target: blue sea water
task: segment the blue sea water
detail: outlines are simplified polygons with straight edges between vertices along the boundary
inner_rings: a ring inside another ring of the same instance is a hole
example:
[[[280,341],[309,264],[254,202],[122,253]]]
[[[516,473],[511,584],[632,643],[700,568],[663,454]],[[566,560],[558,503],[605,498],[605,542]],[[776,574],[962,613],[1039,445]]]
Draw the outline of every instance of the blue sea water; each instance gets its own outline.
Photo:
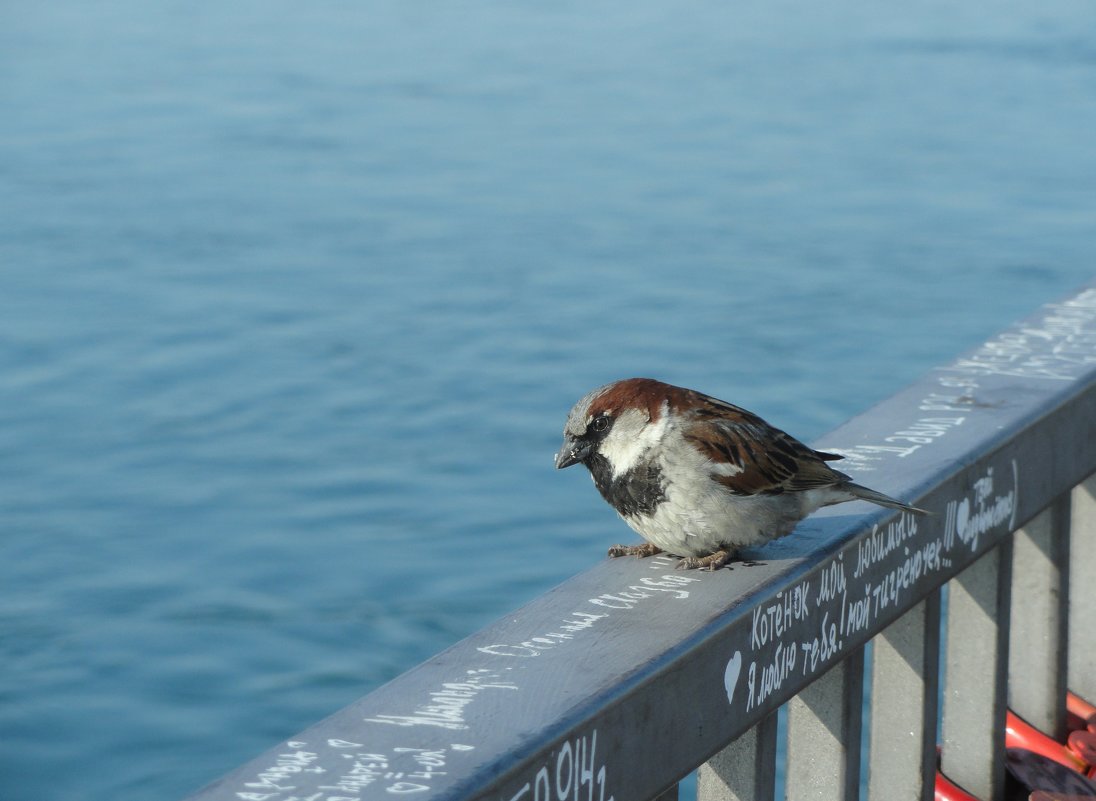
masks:
[[[551,460],[568,407],[591,386],[628,375],[652,375],[742,403],[808,441],[1096,273],[1096,8],[1084,2],[946,4],[652,3],[265,2],[205,3],[59,0],[0,7],[0,797],[14,801],[179,798],[602,558],[608,544],[630,536],[579,472],[556,473]]]

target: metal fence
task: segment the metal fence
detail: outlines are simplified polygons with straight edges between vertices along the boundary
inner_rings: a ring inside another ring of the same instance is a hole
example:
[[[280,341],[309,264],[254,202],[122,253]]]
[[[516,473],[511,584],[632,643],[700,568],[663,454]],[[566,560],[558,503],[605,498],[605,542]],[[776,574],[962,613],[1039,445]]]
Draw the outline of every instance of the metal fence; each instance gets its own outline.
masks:
[[[748,553],[753,561],[715,572],[676,571],[668,558],[605,560],[193,795],[203,801],[362,801],[392,798],[519,801],[639,801],[677,794],[677,782],[696,768],[701,801],[772,798],[779,773],[788,799],[855,799],[865,776],[869,799],[930,799],[937,768],[979,799],[1003,797],[1006,707],[1051,735],[1064,732],[1066,689],[1096,702],[1096,386],[1096,282],[1065,301],[1054,303],[827,435],[815,446],[845,455],[844,469],[876,488],[934,512],[919,518],[864,504],[833,506],[804,520],[795,534]],[[777,727],[777,712],[786,703],[786,727]],[[786,729],[786,749],[778,749],[778,728]]]

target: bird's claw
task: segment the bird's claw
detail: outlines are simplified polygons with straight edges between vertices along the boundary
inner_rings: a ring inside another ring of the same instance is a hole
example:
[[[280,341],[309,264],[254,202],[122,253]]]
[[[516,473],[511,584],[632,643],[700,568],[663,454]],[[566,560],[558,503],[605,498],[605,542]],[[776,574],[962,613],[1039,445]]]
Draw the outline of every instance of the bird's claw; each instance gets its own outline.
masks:
[[[686,557],[681,559],[674,568],[686,570],[707,568],[711,572],[719,569],[728,563],[731,559],[731,553],[725,550],[721,550],[703,557]]]
[[[653,556],[662,552],[662,549],[649,543],[645,543],[640,545],[614,545],[608,549],[608,557],[613,558],[624,556],[636,556],[642,558]]]

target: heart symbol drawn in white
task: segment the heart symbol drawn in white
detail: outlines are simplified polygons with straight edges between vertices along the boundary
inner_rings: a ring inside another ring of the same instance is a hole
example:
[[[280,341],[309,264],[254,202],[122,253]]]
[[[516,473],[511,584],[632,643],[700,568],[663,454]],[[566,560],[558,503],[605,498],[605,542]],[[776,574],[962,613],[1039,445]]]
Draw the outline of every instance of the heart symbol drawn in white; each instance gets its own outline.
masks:
[[[727,663],[724,678],[725,689],[729,703],[733,703],[733,696],[740,676],[742,664],[741,652],[737,650]]]

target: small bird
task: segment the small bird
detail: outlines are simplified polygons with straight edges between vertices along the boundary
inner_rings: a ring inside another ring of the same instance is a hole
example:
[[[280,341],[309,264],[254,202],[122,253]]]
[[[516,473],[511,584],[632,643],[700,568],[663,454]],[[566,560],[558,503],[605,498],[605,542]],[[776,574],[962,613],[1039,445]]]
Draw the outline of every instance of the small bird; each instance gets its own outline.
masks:
[[[586,465],[600,494],[647,543],[640,545],[614,545],[608,556],[649,556],[664,552],[683,558],[676,567],[718,569],[727,563],[739,548],[756,545],[790,533],[799,521],[820,507],[859,499],[916,514],[927,512],[858,484],[826,463],[843,456],[814,450],[743,408],[698,392],[646,378],[628,378],[589,391],[572,409],[564,428],[563,444],[555,459],[557,470],[579,463]]]

